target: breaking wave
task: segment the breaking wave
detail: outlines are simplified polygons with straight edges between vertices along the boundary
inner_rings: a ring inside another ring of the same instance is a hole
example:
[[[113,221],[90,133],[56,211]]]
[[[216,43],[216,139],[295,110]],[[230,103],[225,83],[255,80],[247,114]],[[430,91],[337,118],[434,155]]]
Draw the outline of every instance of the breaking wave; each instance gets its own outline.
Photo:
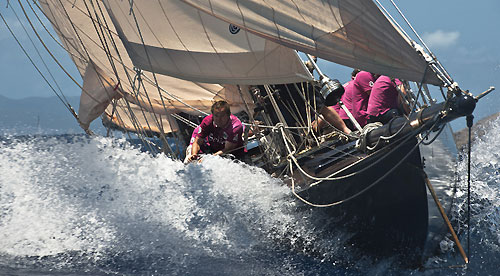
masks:
[[[470,224],[468,223],[469,217],[468,212],[469,206],[467,202],[468,180],[468,161],[466,148],[462,153],[462,157],[458,167],[458,172],[460,179],[460,187],[456,207],[454,211],[453,219],[458,222],[459,227],[458,232],[460,234],[462,243],[465,249],[470,248],[470,252],[467,252],[470,260],[468,275],[497,274],[496,266],[500,261],[500,185],[500,150],[500,117],[485,125],[473,128],[473,137],[478,133],[482,132],[486,134],[473,140],[471,155],[470,208]],[[470,234],[470,242],[466,239]]]
[[[0,143],[0,253],[5,264],[17,263],[20,267],[31,266],[49,266],[61,269],[96,269],[100,271],[127,271],[139,267],[145,271],[163,269],[171,273],[194,269],[204,263],[220,262],[226,268],[233,262],[244,265],[244,259],[257,258],[263,269],[273,271],[284,269],[289,272],[290,268],[282,259],[276,257],[277,251],[287,255],[290,250],[301,252],[313,252],[320,255],[320,261],[343,249],[328,239],[320,240],[321,222],[315,223],[309,208],[300,208],[287,187],[261,169],[217,157],[207,156],[202,163],[186,165],[162,155],[153,156],[140,150],[124,140],[99,137],[90,139],[82,136],[7,138]],[[272,254],[272,261],[266,258],[266,254]],[[338,239],[349,237],[339,234]],[[152,267],[140,267],[146,264]]]
[[[291,195],[289,188],[260,169],[217,157],[206,157],[202,163],[186,165],[162,155],[150,155],[124,140],[100,137],[71,136],[7,137],[0,140],[0,272],[55,271],[74,275],[78,272],[98,274],[227,275],[252,275],[387,274],[391,265],[391,261],[377,262],[360,256],[348,244],[351,235],[343,230],[333,231],[329,227],[335,223],[297,202]],[[489,127],[487,135],[474,143],[472,155],[472,170],[471,263],[466,273],[462,270],[451,271],[452,274],[479,275],[496,271],[494,264],[500,261],[500,169],[500,152],[490,148],[500,146],[500,118]],[[460,187],[458,205],[452,217],[462,225],[458,230],[462,243],[466,245],[466,188],[467,164],[465,159],[459,163]],[[392,273],[422,274],[416,271],[392,271]],[[451,245],[449,255],[458,256]]]

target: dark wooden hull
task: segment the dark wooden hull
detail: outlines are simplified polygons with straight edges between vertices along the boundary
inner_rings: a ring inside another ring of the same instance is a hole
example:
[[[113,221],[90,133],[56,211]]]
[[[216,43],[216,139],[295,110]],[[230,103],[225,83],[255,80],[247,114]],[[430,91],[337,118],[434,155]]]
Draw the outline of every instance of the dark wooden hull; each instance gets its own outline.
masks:
[[[332,229],[341,227],[355,235],[349,240],[347,246],[357,246],[365,252],[374,256],[398,256],[404,264],[419,265],[429,257],[439,254],[439,244],[447,234],[448,230],[426,186],[425,176],[428,176],[447,215],[451,213],[455,199],[455,195],[459,179],[456,173],[457,157],[458,153],[451,129],[448,125],[431,145],[417,145],[416,139],[411,139],[400,145],[395,144],[368,155],[360,153],[348,145],[337,147],[333,149],[327,147],[305,157],[299,159],[299,164],[307,173],[316,177],[326,177],[337,172],[333,177],[347,176],[343,179],[323,181],[318,183],[306,177],[295,168],[293,176],[299,196],[313,204],[329,204],[349,199],[345,202],[329,207],[309,207],[336,218]]]
[[[346,202],[330,207],[324,207],[322,211],[334,216],[343,217],[342,223],[348,231],[354,231],[356,236],[349,242],[361,248],[366,252],[372,252],[376,255],[399,255],[416,259],[422,255],[427,237],[428,227],[428,205],[426,188],[422,171],[423,167],[419,149],[416,145],[416,138],[397,147],[386,148],[368,156],[364,156],[349,154],[335,158],[338,153],[319,152],[300,161],[302,167],[310,174],[320,177],[325,177],[343,168],[348,167],[335,177],[353,174],[345,179],[326,181],[315,184],[311,181],[304,185],[298,194],[309,202],[316,204],[328,204],[354,197]],[[298,173],[293,176],[298,182],[306,180]],[[374,182],[378,182],[364,192],[361,192]],[[331,159],[336,161],[327,166]],[[359,157],[367,157],[360,161]]]

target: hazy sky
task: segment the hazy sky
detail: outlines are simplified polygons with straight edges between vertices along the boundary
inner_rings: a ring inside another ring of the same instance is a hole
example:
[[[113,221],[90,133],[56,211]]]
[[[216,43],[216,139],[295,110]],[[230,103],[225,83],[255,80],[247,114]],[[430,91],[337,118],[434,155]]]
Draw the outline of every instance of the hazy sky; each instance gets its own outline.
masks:
[[[475,112],[476,118],[481,118],[500,110],[497,103],[500,102],[500,53],[499,49],[500,41],[500,0],[479,0],[474,2],[462,0],[428,0],[410,1],[406,0],[397,2],[401,9],[438,58],[454,79],[464,89],[470,90],[474,94],[478,94],[491,86],[495,86],[499,89],[480,101]],[[46,97],[55,95],[36,71],[8,31],[4,23],[0,20],[0,78],[2,82],[0,88],[0,95],[15,99],[35,96]],[[22,20],[18,21],[11,8],[6,9],[6,3],[2,1],[0,12],[39,66],[41,70],[46,71],[30,41],[24,33],[22,26],[30,29],[16,1],[9,1]],[[46,60],[60,88],[66,95],[71,96],[79,95],[80,90],[49,58],[44,48],[40,47],[38,49]],[[323,61],[319,64],[329,76],[345,81],[349,78],[350,69]],[[57,49],[54,53],[62,62],[65,68],[81,82],[81,79],[68,55],[54,44],[50,44],[50,49]],[[387,0],[383,0],[384,5],[388,7]],[[46,35],[45,41],[52,40]]]

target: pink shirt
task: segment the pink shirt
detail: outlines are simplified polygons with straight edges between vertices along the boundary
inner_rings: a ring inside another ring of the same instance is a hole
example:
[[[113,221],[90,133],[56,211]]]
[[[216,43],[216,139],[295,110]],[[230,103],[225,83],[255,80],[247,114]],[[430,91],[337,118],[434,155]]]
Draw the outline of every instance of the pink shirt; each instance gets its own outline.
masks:
[[[376,79],[370,72],[362,71],[357,74],[355,78],[350,85],[346,88],[346,100],[345,104],[346,106],[361,126],[366,125],[368,116],[367,111],[368,102],[369,98],[369,94]],[[347,115],[342,110],[340,115],[342,119],[348,119]]]
[[[396,86],[402,83],[397,79],[393,82],[389,77],[385,76],[380,76],[375,82],[372,89],[368,102],[367,113],[372,116],[378,116],[386,112],[391,109],[394,109],[398,107],[398,92]]]
[[[243,145],[242,135],[243,131],[243,126],[240,120],[235,116],[231,114],[230,119],[231,123],[225,128],[215,127],[213,123],[213,115],[210,115],[204,118],[201,123],[193,132],[190,144],[194,142],[195,138],[198,137],[204,139],[205,143],[210,146],[210,149],[214,152],[224,149],[226,141],[237,144],[237,147],[242,147]],[[241,148],[232,153],[232,154],[236,155],[243,152],[243,148]]]
[[[201,130],[199,124],[194,130],[191,137],[190,142],[189,146],[190,144],[191,146],[194,142],[196,138],[200,132]],[[207,143],[207,139],[205,139],[205,143]]]

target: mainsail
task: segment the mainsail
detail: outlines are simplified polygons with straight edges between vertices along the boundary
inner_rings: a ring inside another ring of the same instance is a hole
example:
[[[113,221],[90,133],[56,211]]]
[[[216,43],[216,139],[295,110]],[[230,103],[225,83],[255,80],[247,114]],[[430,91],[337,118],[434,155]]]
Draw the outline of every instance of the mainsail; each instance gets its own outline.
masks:
[[[429,67],[422,53],[416,50],[414,43],[400,33],[375,4],[372,0],[348,0],[326,1],[315,0],[295,1],[262,0],[246,1],[219,0],[215,1],[205,0],[182,0],[190,5],[227,22],[234,24],[255,34],[280,44],[350,67],[399,78],[411,81],[442,85],[443,81]]]
[[[200,11],[180,1],[157,1],[137,0],[130,3],[126,1],[104,1],[115,26],[135,66],[144,70],[155,72],[193,81],[230,84],[278,84],[305,81],[312,79],[295,52],[291,49],[255,35]]]
[[[93,76],[93,71],[87,72],[89,68],[98,72],[101,84],[94,82],[94,87],[83,85],[80,123],[85,129],[95,116],[103,112],[112,123],[114,118],[125,117],[139,129],[149,128],[156,124],[158,129],[168,130],[177,129],[175,120],[169,114],[182,112],[195,115],[207,114],[213,100],[223,98],[229,101],[234,112],[253,109],[247,105],[252,103],[246,84],[274,84],[307,81],[312,79],[293,48],[348,66],[413,81],[442,85],[442,81],[429,66],[422,53],[416,50],[413,42],[401,34],[371,0],[337,1],[330,2],[316,1],[200,1],[196,0],[174,1],[170,0],[148,1],[93,1],[45,0],[40,2],[45,14],[53,25],[84,79]],[[132,106],[136,107],[141,112],[133,111]],[[146,118],[154,118],[152,123]],[[143,125],[139,121],[150,122]]]
[[[251,102],[248,98],[248,86],[243,86],[212,84],[188,81],[161,74],[155,74],[135,68],[133,62],[129,57],[105,8],[100,6],[100,2],[70,1],[59,1],[47,0],[40,2],[41,8],[54,27],[66,50],[70,54],[82,77],[86,79],[98,72],[100,85],[94,82],[93,86],[84,85],[82,92],[83,108],[80,112],[81,126],[85,129],[93,118],[106,110],[105,114],[111,122],[128,122],[138,129],[145,129],[151,131],[160,130],[166,133],[173,129],[177,129],[175,120],[168,119],[168,114],[182,112],[198,115],[204,114],[208,112],[213,101],[219,99],[228,99],[235,113],[246,108],[243,102],[242,97]],[[123,98],[112,105],[107,105],[114,98],[118,98],[117,93]],[[299,68],[297,76],[305,72],[303,68]],[[288,49],[288,53],[294,53],[294,59],[299,60],[293,51]],[[106,89],[107,85],[115,89]],[[122,125],[123,129],[131,129]],[[238,58],[237,53],[233,57]],[[92,62],[93,66],[89,67]]]

